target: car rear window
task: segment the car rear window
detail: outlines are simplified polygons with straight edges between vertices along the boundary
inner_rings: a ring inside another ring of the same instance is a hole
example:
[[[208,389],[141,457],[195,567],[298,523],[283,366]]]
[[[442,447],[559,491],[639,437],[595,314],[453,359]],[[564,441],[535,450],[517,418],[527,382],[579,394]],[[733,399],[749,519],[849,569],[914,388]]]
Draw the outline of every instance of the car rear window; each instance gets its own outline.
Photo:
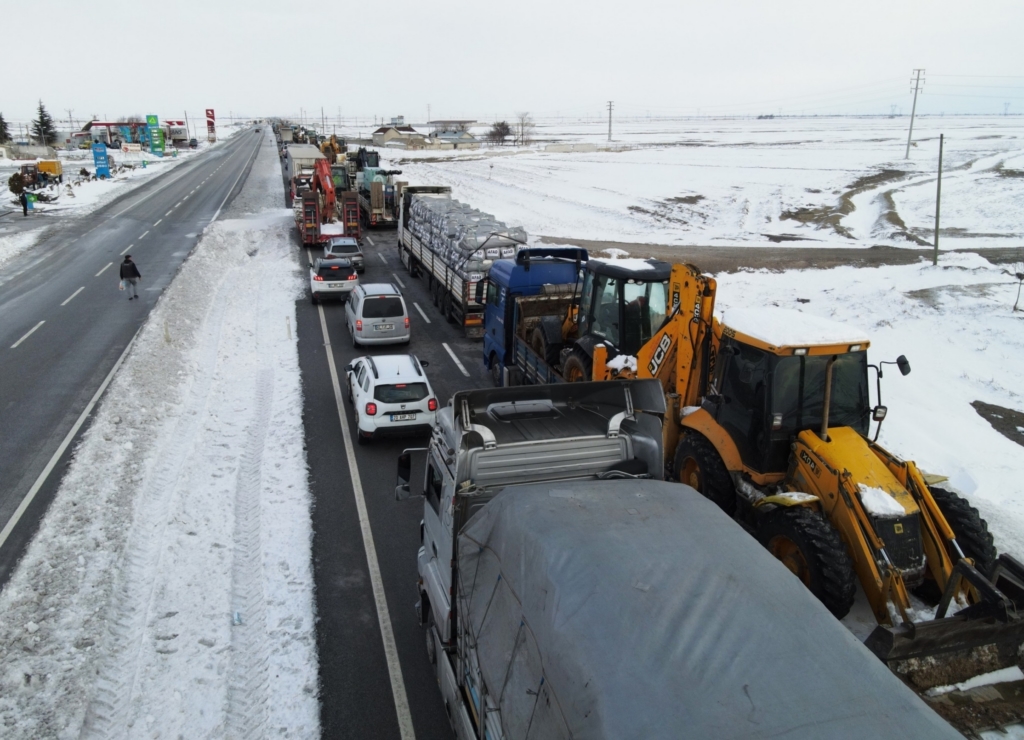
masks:
[[[330,265],[321,265],[318,274],[326,281],[339,281],[348,280],[352,272],[352,268],[348,266]]]
[[[360,251],[358,245],[341,243],[342,244],[329,244],[328,251],[333,254],[350,253],[355,253]]]
[[[395,403],[412,402],[421,400],[428,395],[428,389],[426,383],[411,383],[407,384],[379,385],[374,388],[374,396],[375,400],[385,403]]]
[[[370,296],[365,299],[362,309],[362,316],[366,319],[400,317],[404,316],[404,309],[400,298],[393,296],[388,296],[378,297]]]

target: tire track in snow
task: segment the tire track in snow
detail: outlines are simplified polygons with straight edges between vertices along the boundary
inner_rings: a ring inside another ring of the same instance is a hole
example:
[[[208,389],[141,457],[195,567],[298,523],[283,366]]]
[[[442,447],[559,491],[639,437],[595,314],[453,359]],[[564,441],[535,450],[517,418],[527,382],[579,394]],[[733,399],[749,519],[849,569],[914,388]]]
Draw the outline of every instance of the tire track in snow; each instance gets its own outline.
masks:
[[[211,328],[202,342],[198,365],[183,408],[160,456],[140,495],[124,557],[123,575],[115,590],[108,619],[109,628],[105,643],[107,654],[100,667],[93,694],[89,701],[81,738],[128,738],[131,702],[138,683],[141,656],[163,555],[167,548],[164,544],[168,525],[168,517],[177,484],[182,477],[209,404],[226,311],[228,306],[227,294],[233,275],[240,271],[236,268],[226,273],[213,300],[208,324]]]

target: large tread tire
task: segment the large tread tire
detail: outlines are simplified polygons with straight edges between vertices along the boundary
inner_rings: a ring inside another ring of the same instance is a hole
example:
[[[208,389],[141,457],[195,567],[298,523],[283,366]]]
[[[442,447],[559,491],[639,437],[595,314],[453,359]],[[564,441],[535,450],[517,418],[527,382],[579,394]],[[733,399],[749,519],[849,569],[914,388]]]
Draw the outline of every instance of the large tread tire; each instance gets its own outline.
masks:
[[[574,351],[566,360],[564,365],[562,374],[566,381],[571,382],[583,382],[592,380],[592,361],[580,352]]]
[[[995,565],[998,553],[986,521],[982,519],[978,510],[970,505],[968,501],[952,491],[935,487],[929,487],[930,492],[954,533],[958,543],[965,556],[974,560],[975,566],[986,578],[990,576]]]
[[[714,445],[704,436],[695,432],[687,432],[682,438],[677,446],[673,463],[673,479],[690,486],[714,503],[731,517],[736,509],[736,494],[734,485],[726,467]]]
[[[502,367],[497,358],[496,353],[491,353],[489,364],[490,373],[493,384],[497,387],[501,387],[502,383]]]
[[[758,538],[764,546],[795,574],[836,618],[843,619],[853,605],[856,593],[856,577],[852,562],[837,530],[817,512],[804,507],[784,507],[767,514],[758,526]]]
[[[561,345],[549,345],[546,334],[541,326],[537,326],[532,330],[530,343],[533,351],[543,358],[547,364],[553,367],[557,365],[560,357]]]

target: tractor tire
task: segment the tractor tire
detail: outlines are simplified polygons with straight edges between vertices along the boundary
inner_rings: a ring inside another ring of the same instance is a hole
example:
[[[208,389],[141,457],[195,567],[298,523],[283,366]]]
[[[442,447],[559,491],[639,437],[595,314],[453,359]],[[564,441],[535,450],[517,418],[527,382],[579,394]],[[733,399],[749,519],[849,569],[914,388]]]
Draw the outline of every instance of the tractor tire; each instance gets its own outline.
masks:
[[[758,526],[758,538],[767,549],[801,580],[835,617],[841,619],[848,613],[854,602],[857,584],[852,562],[837,530],[818,513],[805,507],[784,507],[767,514]]]
[[[496,387],[502,387],[502,368],[495,353],[491,353],[489,365],[491,378],[493,383]]]
[[[965,556],[974,560],[976,569],[988,578],[991,574],[997,560],[997,551],[986,521],[982,519],[977,509],[971,506],[964,498],[953,492],[940,488],[928,487],[940,510],[953,531],[959,545]]]
[[[533,351],[543,358],[547,364],[553,367],[556,366],[560,358],[561,345],[549,345],[546,335],[542,327],[538,326],[532,330],[530,343]]]
[[[673,463],[673,476],[676,481],[690,486],[714,503],[731,517],[734,513],[736,506],[736,492],[731,478],[717,450],[709,440],[699,433],[689,432],[684,435],[677,446]]]
[[[592,380],[592,361],[581,352],[575,351],[566,359],[563,369],[562,375],[567,382],[584,382]]]

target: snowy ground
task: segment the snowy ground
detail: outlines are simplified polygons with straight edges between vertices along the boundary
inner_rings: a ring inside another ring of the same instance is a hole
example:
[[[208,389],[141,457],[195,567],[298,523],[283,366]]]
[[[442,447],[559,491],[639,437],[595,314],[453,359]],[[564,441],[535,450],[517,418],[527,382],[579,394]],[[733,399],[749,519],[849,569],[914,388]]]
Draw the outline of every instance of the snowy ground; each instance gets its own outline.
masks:
[[[244,187],[225,218],[210,226],[151,316],[106,395],[35,538],[0,599],[0,721],[4,737],[249,737],[271,735],[306,738],[318,735],[317,672],[310,545],[311,531],[301,415],[301,392],[294,327],[294,301],[302,289],[290,239],[291,213],[279,207],[282,183],[273,146],[264,146]]]
[[[1024,246],[1024,210],[1016,206],[1024,195],[1024,118],[1017,116],[969,117],[918,117],[909,161],[904,159],[908,118],[869,118],[691,119],[617,122],[612,144],[606,141],[606,122],[542,122],[536,130],[537,144],[526,148],[501,147],[456,152],[381,150],[387,167],[403,170],[397,178],[415,184],[448,184],[454,188],[457,197],[512,224],[522,224],[530,234],[569,238],[674,245],[768,245],[774,240],[801,239],[796,244],[860,247],[875,245],[916,246],[932,240],[939,133],[945,133],[941,247]],[[598,145],[598,151],[563,153],[543,150],[550,142]]]

